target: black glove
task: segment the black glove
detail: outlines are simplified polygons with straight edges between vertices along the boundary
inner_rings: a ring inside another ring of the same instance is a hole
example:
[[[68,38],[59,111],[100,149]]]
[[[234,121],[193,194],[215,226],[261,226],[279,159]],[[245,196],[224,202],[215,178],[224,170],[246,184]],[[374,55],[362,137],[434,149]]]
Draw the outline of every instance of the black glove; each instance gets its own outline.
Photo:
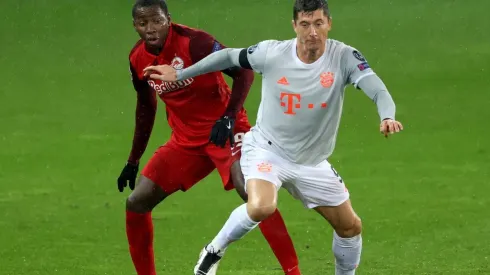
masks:
[[[212,129],[209,141],[213,143],[218,146],[225,147],[228,138],[230,141],[230,145],[233,146],[234,144],[234,136],[233,131],[234,129],[235,119],[227,116],[223,116],[218,120],[216,122]]]
[[[134,191],[135,183],[139,167],[139,164],[133,164],[127,163],[123,169],[117,181],[119,191],[122,192],[127,185],[127,181],[129,181],[129,188]]]

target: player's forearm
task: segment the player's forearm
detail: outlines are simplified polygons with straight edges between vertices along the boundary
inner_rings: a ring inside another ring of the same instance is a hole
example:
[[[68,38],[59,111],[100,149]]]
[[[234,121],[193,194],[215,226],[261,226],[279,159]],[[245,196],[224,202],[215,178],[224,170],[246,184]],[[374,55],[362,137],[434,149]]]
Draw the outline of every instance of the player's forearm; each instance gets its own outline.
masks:
[[[364,93],[376,103],[379,115],[381,120],[388,119],[395,119],[396,106],[386,86],[380,78],[376,75],[372,75],[362,79],[357,86],[362,89]]]
[[[227,110],[226,108],[225,115],[227,116],[234,117],[242,108],[245,100],[249,92],[252,85],[254,79],[254,75],[253,71],[243,69],[239,68],[235,68],[230,76],[233,78],[233,81],[231,97],[228,103]]]
[[[212,72],[221,71],[235,66],[240,67],[239,56],[241,49],[226,48],[226,49],[221,50],[213,53],[204,58],[200,61],[189,67],[182,70],[177,70],[177,80],[182,80]]]
[[[150,99],[141,99],[139,95],[136,109],[135,118],[135,127],[133,140],[131,152],[129,157],[127,161],[134,164],[138,163],[145,151],[150,137],[152,132],[153,127],[156,115],[156,100]]]

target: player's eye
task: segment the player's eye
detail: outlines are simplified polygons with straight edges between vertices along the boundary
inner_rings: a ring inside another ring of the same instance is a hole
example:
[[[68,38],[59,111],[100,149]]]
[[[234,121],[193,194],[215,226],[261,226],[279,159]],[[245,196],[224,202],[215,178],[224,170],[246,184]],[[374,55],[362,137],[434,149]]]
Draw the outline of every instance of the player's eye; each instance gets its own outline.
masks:
[[[143,27],[146,25],[145,22],[141,21],[139,23],[138,21],[138,26]]]
[[[159,24],[163,21],[160,19],[155,19],[154,18],[153,23],[158,24]]]

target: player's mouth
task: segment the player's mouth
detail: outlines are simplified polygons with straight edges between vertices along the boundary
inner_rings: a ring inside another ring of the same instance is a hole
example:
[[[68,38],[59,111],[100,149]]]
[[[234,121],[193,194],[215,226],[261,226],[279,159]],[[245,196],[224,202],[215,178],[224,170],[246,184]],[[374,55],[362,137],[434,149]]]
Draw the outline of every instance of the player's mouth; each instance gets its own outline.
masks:
[[[150,37],[147,37],[146,40],[147,44],[154,45],[155,45],[159,44],[160,40],[157,36],[152,37],[154,36]]]

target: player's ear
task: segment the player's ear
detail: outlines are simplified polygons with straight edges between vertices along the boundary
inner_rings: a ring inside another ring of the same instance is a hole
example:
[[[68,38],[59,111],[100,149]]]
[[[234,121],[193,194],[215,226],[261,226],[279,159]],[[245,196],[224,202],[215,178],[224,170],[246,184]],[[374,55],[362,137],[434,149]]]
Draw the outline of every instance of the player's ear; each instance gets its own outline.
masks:
[[[333,18],[329,17],[327,23],[327,30],[330,31],[331,31],[332,25],[332,19]]]

